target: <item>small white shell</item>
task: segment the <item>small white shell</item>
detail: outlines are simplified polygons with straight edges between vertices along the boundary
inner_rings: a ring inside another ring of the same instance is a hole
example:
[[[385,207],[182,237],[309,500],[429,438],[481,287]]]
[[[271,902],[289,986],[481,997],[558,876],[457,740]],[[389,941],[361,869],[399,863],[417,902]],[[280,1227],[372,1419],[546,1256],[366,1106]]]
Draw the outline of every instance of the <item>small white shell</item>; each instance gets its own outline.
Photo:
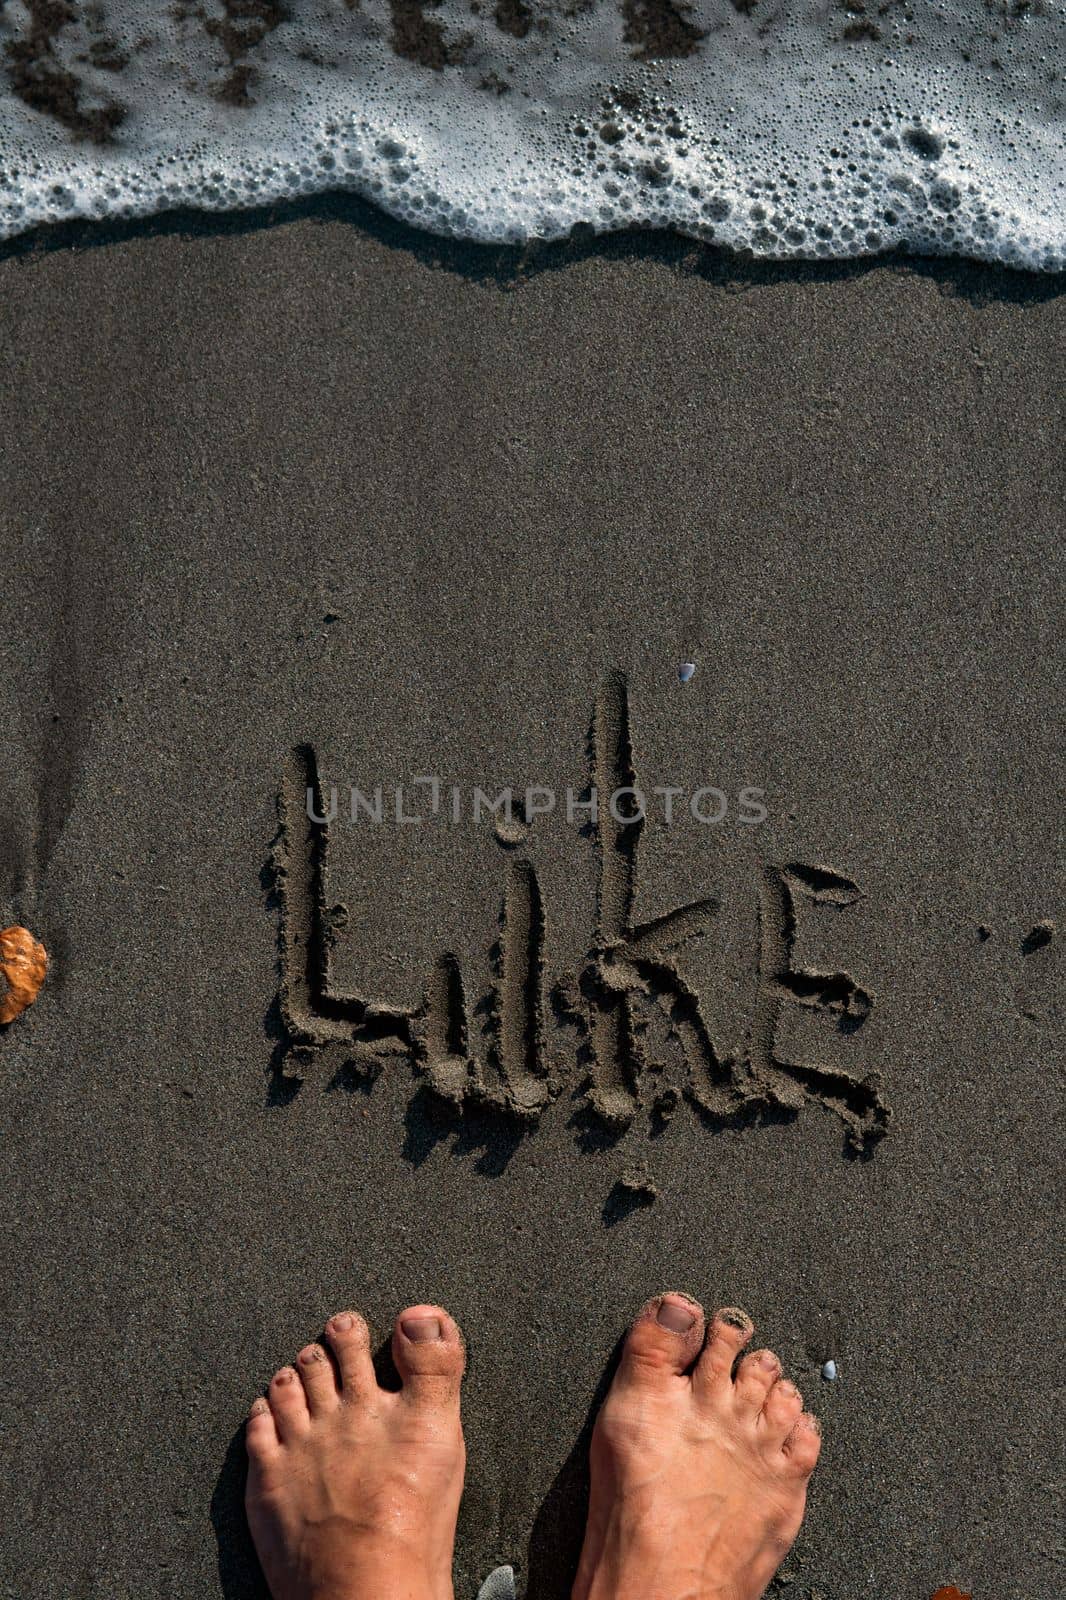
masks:
[[[684,662],[679,665],[678,672],[678,676],[681,683],[688,683],[694,675],[696,668],[695,662]]]
[[[837,1376],[837,1367],[834,1359],[828,1359],[822,1367],[822,1377],[827,1381],[834,1381]]]

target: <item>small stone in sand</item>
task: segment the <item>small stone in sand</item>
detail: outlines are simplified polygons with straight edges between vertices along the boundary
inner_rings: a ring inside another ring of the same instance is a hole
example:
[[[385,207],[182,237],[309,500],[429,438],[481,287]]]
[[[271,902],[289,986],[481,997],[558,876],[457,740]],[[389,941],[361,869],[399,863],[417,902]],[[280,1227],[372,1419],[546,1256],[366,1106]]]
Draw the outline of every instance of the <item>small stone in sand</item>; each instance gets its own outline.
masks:
[[[504,1566],[496,1569],[491,1573],[479,1591],[477,1600],[513,1600],[516,1594],[513,1567]]]
[[[822,1377],[827,1381],[834,1381],[837,1376],[837,1367],[834,1360],[830,1359],[824,1363],[822,1370]]]
[[[683,662],[678,669],[678,676],[681,683],[688,683],[694,675],[696,668],[695,663],[691,662]]]

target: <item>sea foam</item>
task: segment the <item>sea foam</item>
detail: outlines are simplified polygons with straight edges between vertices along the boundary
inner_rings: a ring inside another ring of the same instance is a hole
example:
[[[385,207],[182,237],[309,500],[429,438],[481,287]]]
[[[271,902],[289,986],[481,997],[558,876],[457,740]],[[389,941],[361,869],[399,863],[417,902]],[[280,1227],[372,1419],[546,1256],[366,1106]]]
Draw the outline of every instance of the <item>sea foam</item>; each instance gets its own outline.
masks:
[[[902,249],[960,254],[1049,272],[1066,264],[1066,200],[1062,154],[1066,11],[1048,0],[827,0],[553,0],[139,0],[0,0],[0,237],[56,221],[138,215],[184,206],[225,211],[338,188],[357,191],[397,217],[440,234],[494,243],[559,238],[582,224],[600,232],[629,227],[667,227],[767,258],[835,258]]]

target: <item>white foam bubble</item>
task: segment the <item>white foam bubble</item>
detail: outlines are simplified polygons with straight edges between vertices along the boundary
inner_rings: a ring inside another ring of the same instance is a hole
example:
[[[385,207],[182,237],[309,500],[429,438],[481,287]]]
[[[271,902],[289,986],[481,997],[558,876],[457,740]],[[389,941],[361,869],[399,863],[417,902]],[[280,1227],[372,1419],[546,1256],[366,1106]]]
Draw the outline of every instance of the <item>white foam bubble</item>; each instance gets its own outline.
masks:
[[[79,9],[44,40],[23,0],[0,9],[0,237],[56,220],[138,215],[185,205],[224,211],[337,188],[355,190],[404,220],[441,234],[492,242],[564,237],[574,228],[670,227],[765,257],[847,257],[895,248],[966,255],[1051,272],[1066,264],[1066,208],[1062,159],[1064,10],[1043,0],[954,0],[933,13],[898,0],[810,0],[782,11],[769,0],[554,0],[286,0],[206,0],[148,9],[141,0],[112,0]]]

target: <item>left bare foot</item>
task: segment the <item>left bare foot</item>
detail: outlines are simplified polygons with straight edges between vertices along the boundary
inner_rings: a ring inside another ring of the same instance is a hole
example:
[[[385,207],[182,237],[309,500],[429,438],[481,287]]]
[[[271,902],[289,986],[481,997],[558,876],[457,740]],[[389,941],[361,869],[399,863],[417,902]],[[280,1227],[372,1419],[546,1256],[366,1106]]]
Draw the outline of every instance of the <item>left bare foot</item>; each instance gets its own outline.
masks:
[[[267,1398],[254,1404],[246,1432],[249,1467],[246,1506],[253,1539],[274,1600],[454,1600],[452,1578],[454,1536],[466,1462],[458,1399],[466,1359],[461,1334],[449,1314],[437,1306],[419,1305],[402,1312],[393,1331],[393,1356],[404,1385],[398,1394],[380,1389],[373,1370],[367,1324],[356,1312],[340,1313],[326,1325],[329,1352],[314,1343],[300,1352],[295,1367],[283,1367],[271,1381]]]

